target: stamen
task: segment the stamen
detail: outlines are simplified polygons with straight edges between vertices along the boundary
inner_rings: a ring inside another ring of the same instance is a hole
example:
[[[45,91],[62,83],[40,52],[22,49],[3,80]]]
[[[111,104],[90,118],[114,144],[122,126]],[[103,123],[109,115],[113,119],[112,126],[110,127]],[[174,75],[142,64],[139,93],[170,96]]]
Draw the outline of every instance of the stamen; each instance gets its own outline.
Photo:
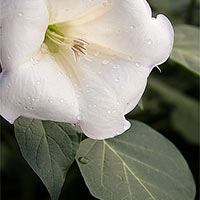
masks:
[[[85,45],[89,45],[89,43],[82,39],[80,39],[69,37],[65,37],[61,35],[56,32],[51,30],[52,29],[48,29],[46,33],[46,37],[54,43],[59,46],[63,46],[67,48],[67,49],[71,48],[75,56],[75,61],[78,62],[81,55],[87,55],[86,50],[87,52],[87,47],[86,49]],[[50,48],[51,44],[49,47]]]

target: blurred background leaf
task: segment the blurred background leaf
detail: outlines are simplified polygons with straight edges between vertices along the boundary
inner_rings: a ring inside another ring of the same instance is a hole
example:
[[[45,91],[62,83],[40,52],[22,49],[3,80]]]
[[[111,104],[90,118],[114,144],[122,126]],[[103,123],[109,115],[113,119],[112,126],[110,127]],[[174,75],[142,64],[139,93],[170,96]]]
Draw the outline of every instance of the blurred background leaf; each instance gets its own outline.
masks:
[[[200,29],[194,26],[188,25],[179,25],[175,27],[175,41],[173,50],[170,57],[171,59],[185,67],[189,70],[198,75],[200,75]]]
[[[195,144],[199,144],[199,106],[198,101],[181,93],[180,91],[173,88],[157,79],[153,78],[151,78],[148,83],[150,88],[151,88],[164,98],[165,101],[174,106],[174,109],[172,113],[172,118],[174,127],[179,131],[186,140]]]

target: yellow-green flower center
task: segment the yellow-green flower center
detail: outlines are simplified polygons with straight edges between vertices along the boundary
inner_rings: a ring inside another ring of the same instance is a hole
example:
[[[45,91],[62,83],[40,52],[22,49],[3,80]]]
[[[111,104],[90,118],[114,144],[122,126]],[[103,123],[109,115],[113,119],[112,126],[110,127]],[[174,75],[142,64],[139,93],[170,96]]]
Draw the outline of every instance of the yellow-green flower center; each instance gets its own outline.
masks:
[[[45,37],[44,43],[46,44],[48,48],[51,53],[57,53],[62,48],[60,47],[67,49],[71,49],[74,53],[76,57],[82,55],[86,55],[86,45],[89,45],[89,43],[82,39],[73,38],[68,36],[65,36],[59,29],[56,25],[49,25],[46,32]]]

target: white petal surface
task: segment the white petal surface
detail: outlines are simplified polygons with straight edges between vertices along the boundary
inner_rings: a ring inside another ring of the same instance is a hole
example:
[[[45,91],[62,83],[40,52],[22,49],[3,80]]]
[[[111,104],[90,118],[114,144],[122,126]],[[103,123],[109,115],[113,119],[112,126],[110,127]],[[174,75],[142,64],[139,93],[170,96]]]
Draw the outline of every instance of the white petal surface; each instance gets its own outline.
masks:
[[[151,67],[161,64],[168,58],[171,51],[172,50],[174,35],[173,29],[170,23],[166,17],[162,15],[158,15],[157,18],[152,18],[151,10],[146,0],[99,0],[87,1],[73,0],[75,6],[73,12],[70,8],[68,12],[72,14],[76,11],[80,14],[80,10],[84,10],[85,7],[90,5],[90,9],[84,12],[63,24],[57,25],[64,28],[61,30],[66,33],[66,35],[73,37],[85,39],[86,41],[100,45],[128,55],[132,57],[134,62],[140,63],[142,66]],[[68,20],[68,15],[62,15]]]
[[[44,56],[38,57],[33,58],[28,62],[9,71],[4,71],[0,76],[0,114],[5,118],[12,123],[17,117],[22,116],[46,120],[50,120],[63,122],[76,123],[77,121],[76,117],[77,117],[79,113],[78,104],[75,95],[74,90],[69,79],[66,75],[53,59],[47,53]]]
[[[151,10],[148,4],[145,0],[104,0],[82,1],[76,0],[74,1],[68,1],[76,5],[73,9],[68,7],[67,12],[63,11],[55,21],[61,21],[68,20],[67,22],[58,24],[57,27],[68,36],[75,38],[81,38],[97,47],[95,52],[91,53],[95,48],[91,49],[90,45],[87,59],[81,58],[77,67],[80,86],[83,90],[82,98],[79,98],[80,110],[81,114],[79,124],[87,136],[97,139],[105,139],[122,133],[129,128],[129,123],[125,120],[124,115],[132,110],[136,105],[143,94],[148,76],[153,67],[162,63],[168,58],[172,49],[174,34],[172,26],[166,17],[159,15],[156,19],[152,17]],[[72,5],[69,2],[68,6]],[[95,54],[97,55],[94,59]]]
[[[88,50],[88,56],[84,57],[80,57],[78,64],[72,59],[69,62],[74,66],[74,75],[72,76],[74,79],[74,86],[79,104],[80,115],[78,116],[79,124],[85,134],[89,137],[95,139],[104,139],[113,137],[122,133],[130,127],[130,123],[125,119],[124,115],[135,107],[141,97],[146,86],[147,78],[151,70],[152,69],[141,66],[137,66],[127,60],[124,60],[117,57],[103,54],[108,51],[105,48],[103,52],[96,54],[96,52],[92,50]],[[69,50],[68,57],[73,58],[73,54]],[[66,62],[65,66],[69,66],[70,64]]]
[[[0,24],[1,28],[0,39],[0,61],[4,70],[12,67],[15,68],[20,65],[28,61],[34,52],[35,53],[39,48],[44,39],[45,34],[48,24],[49,17],[48,13],[48,9],[45,0],[0,0]]]

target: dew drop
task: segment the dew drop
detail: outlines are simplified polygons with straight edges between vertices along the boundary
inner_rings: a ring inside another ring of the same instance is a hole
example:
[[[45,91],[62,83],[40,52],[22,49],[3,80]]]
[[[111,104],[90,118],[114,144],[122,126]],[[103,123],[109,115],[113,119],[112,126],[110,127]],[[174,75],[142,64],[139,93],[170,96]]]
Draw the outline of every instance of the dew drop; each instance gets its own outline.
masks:
[[[109,110],[106,112],[109,114],[111,114],[111,111]]]
[[[146,43],[149,45],[150,45],[152,44],[152,40],[148,39],[147,41],[146,39]]]
[[[106,65],[110,62],[108,60],[104,60],[102,63],[102,64]]]
[[[115,134],[116,135],[120,135],[122,133],[120,131],[116,131]]]
[[[115,103],[118,105],[120,105],[120,102]]]
[[[133,30],[135,27],[133,24],[132,26],[129,27]]]
[[[92,108],[92,105],[90,104],[87,106],[90,108]]]
[[[128,58],[129,61],[133,60],[133,58],[134,57],[130,56]]]
[[[118,77],[117,79],[116,77],[115,82],[119,83],[120,79]]]
[[[138,62],[135,63],[136,67],[140,67],[140,63]]]
[[[40,85],[40,81],[37,81],[37,84]]]
[[[60,99],[60,102],[63,103],[65,101],[62,99]]]
[[[48,99],[49,103],[53,103],[53,100],[49,100]]]
[[[87,157],[79,157],[78,159],[81,164],[88,164],[89,160]]]
[[[97,106],[95,103],[94,105],[95,109]]]
[[[9,56],[7,56],[7,58],[9,61],[11,57]]]
[[[79,121],[82,120],[82,116],[80,115],[79,115],[75,118]]]
[[[19,17],[23,16],[23,14],[24,13],[20,12],[18,14]]]

